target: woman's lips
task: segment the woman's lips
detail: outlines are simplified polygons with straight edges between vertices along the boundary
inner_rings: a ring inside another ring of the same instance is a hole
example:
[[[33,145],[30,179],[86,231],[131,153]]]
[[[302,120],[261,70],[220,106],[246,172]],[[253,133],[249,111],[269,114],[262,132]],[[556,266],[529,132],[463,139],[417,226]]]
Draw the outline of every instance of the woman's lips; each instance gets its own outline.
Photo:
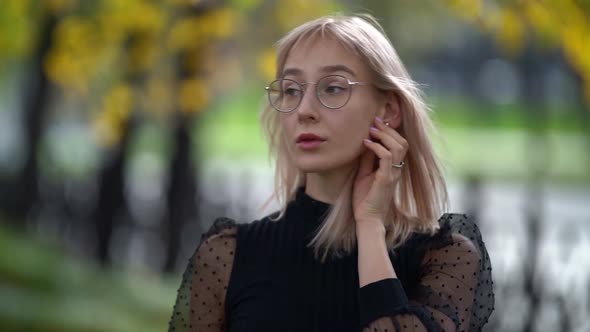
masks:
[[[303,150],[313,150],[319,148],[319,146],[325,141],[321,140],[302,140],[297,143],[297,146]]]
[[[297,138],[296,143],[297,147],[298,147],[303,150],[311,150],[319,148],[319,147],[325,140],[324,138],[313,133],[301,133]]]

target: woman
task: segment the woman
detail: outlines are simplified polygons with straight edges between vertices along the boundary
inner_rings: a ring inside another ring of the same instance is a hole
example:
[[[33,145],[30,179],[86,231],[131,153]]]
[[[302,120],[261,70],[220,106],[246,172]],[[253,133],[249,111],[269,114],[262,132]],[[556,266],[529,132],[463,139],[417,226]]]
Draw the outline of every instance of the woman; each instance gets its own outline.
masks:
[[[379,24],[369,15],[323,17],[295,28],[278,42],[277,79],[266,88],[270,102],[260,117],[276,161],[275,196],[282,203],[280,211],[251,223],[241,224],[226,218],[219,218],[203,237],[185,272],[170,325],[170,331],[447,331],[480,330],[494,309],[490,261],[476,224],[464,215],[442,213],[447,198],[445,183],[428,137],[431,124],[419,90],[411,79]]]

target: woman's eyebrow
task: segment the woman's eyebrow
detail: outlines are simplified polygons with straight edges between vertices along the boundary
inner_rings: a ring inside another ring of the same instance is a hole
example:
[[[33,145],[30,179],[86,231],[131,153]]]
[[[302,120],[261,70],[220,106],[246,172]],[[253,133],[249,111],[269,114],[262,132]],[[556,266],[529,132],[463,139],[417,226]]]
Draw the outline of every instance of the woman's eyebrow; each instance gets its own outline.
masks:
[[[356,77],[356,75],[354,71],[350,68],[344,65],[328,65],[330,66],[325,66],[320,69],[322,73],[323,72],[329,74],[327,73],[331,73],[341,71],[346,72],[353,76],[354,77]]]
[[[282,76],[280,77],[284,77],[288,75],[298,76],[302,74],[302,70],[297,68],[288,68],[284,70],[283,69]]]
[[[350,68],[344,65],[327,65],[329,66],[324,66],[320,68],[320,72],[328,74],[336,72],[341,71],[348,73],[354,77],[356,77],[356,75],[354,71]],[[286,68],[282,73],[282,77],[289,75],[299,76],[303,74],[303,70],[296,68]]]

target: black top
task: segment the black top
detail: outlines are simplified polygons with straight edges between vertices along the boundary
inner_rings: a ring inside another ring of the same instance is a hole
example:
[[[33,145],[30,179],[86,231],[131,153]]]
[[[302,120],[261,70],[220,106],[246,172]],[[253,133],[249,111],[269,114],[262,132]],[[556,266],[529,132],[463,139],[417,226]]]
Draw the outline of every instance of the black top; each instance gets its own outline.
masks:
[[[306,246],[331,206],[307,196],[302,187],[297,193],[295,200],[289,203],[285,216],[276,222],[267,217],[247,224],[238,224],[229,218],[219,218],[202,238],[196,252],[189,260],[178,294],[169,327],[169,331],[324,331],[480,331],[493,310],[494,298],[489,257],[476,224],[464,215],[446,214],[441,217],[439,231],[434,235],[414,234],[400,247],[389,254],[398,279],[381,280],[359,288],[356,251],[342,258],[330,258],[323,264],[314,258],[313,249]]]

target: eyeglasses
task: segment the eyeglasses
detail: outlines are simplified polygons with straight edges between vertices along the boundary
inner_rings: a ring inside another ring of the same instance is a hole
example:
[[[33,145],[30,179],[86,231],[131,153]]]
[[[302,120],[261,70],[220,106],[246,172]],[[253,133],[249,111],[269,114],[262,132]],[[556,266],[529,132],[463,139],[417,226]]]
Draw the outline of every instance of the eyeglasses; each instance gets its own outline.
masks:
[[[351,96],[352,86],[363,86],[368,84],[361,82],[352,82],[345,77],[340,75],[329,75],[322,78],[316,83],[311,82],[303,83],[299,83],[293,80],[284,78],[273,81],[265,89],[267,92],[269,101],[273,108],[280,112],[287,113],[296,109],[299,105],[305,93],[307,85],[312,84],[316,85],[315,90],[316,96],[321,104],[330,109],[339,109],[346,105]]]

